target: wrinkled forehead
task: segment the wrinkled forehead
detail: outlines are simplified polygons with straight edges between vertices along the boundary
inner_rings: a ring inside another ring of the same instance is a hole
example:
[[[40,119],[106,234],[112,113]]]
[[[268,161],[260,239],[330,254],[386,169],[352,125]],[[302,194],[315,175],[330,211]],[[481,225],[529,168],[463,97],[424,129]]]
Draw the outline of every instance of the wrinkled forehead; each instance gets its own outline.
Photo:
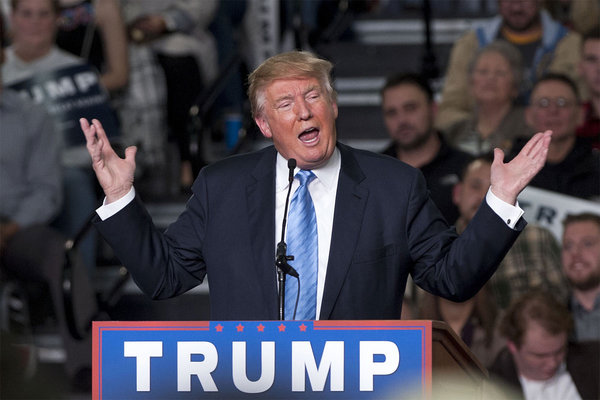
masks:
[[[11,0],[11,8],[13,12],[18,11],[25,9],[30,10],[49,10],[54,14],[58,14],[59,10],[59,5],[58,0]]]
[[[583,236],[596,238],[600,237],[600,225],[590,220],[582,220],[580,221],[574,221],[567,224],[564,229],[563,236],[563,240],[573,239],[574,238]]]
[[[498,3],[500,11],[510,9],[524,9],[533,10],[541,8],[542,4],[542,0],[498,0]]]
[[[584,54],[592,54],[596,55],[600,54],[600,37],[599,39],[593,38],[589,38],[584,41],[582,48]]]
[[[558,332],[549,332],[542,324],[540,320],[530,319],[526,324],[525,330],[521,342],[521,349],[526,351],[538,353],[555,352],[559,350],[566,345],[568,335],[566,330]]]
[[[576,100],[576,95],[570,86],[566,83],[559,80],[547,80],[538,83],[532,91],[531,96],[531,100],[534,101],[544,97],[562,97],[566,99],[572,100]]]
[[[475,67],[481,67],[482,65],[495,67],[498,68],[502,67],[505,68],[511,67],[509,61],[504,54],[497,50],[489,49],[481,52],[475,61]]]

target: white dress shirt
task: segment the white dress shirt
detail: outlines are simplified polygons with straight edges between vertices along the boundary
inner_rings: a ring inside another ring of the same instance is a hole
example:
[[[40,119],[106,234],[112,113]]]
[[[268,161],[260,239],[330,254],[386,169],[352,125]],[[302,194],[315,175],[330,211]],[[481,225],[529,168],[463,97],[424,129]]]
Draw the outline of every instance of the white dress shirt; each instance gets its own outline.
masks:
[[[564,362],[553,377],[547,380],[541,381],[530,380],[522,376],[518,376],[523,389],[524,395],[526,400],[582,400],[575,386],[570,374],[566,369]]]
[[[316,315],[318,320],[320,312],[331,242],[334,212],[338,181],[341,164],[341,157],[337,147],[332,156],[324,166],[312,170],[316,177],[309,184],[308,188],[314,205],[317,222],[318,248],[317,300]],[[289,171],[286,160],[278,153],[276,165],[276,200],[275,204],[276,230],[275,243],[279,242],[281,238],[282,223],[288,187],[288,181]],[[299,180],[293,179],[290,201],[299,185]],[[297,167],[293,174],[299,171]],[[294,265],[292,260],[289,265]],[[287,279],[296,279],[288,277]]]

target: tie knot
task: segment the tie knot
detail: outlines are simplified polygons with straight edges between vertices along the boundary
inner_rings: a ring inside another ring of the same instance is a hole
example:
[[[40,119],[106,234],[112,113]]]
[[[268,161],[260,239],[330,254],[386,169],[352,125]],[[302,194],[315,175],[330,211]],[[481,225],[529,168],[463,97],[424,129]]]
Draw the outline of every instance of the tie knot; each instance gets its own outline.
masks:
[[[299,171],[295,176],[299,181],[301,186],[307,185],[309,183],[316,177],[310,170],[299,170]]]

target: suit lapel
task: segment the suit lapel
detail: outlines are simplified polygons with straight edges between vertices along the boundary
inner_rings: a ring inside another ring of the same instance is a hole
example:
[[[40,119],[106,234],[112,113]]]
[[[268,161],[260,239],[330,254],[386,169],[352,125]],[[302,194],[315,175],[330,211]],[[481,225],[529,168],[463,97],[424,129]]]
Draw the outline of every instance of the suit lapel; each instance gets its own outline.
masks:
[[[253,267],[256,275],[263,289],[262,293],[265,304],[269,305],[268,314],[270,319],[277,319],[277,292],[275,262],[275,250],[274,246],[275,234],[275,161],[276,153],[273,148],[271,152],[267,150],[257,164],[252,173],[254,180],[246,186],[247,202],[247,211],[251,244],[254,254],[254,262],[249,262]]]
[[[368,189],[359,185],[365,178],[353,154],[345,145],[337,144],[341,154],[341,167],[338,185],[330,251],[320,315],[320,319],[329,319],[346,277],[358,239],[361,228],[365,207],[368,196]]]

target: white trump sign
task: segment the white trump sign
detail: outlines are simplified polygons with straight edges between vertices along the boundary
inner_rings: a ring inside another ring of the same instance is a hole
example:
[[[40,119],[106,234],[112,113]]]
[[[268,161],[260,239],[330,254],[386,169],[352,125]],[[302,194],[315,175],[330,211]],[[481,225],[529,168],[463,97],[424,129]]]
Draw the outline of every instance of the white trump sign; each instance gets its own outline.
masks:
[[[533,187],[528,187],[518,196],[519,205],[525,212],[524,216],[527,221],[548,228],[555,236],[560,243],[562,239],[563,226],[562,223],[565,217],[569,214],[579,214],[585,212],[591,212],[600,215],[600,201],[590,201],[554,192]]]

